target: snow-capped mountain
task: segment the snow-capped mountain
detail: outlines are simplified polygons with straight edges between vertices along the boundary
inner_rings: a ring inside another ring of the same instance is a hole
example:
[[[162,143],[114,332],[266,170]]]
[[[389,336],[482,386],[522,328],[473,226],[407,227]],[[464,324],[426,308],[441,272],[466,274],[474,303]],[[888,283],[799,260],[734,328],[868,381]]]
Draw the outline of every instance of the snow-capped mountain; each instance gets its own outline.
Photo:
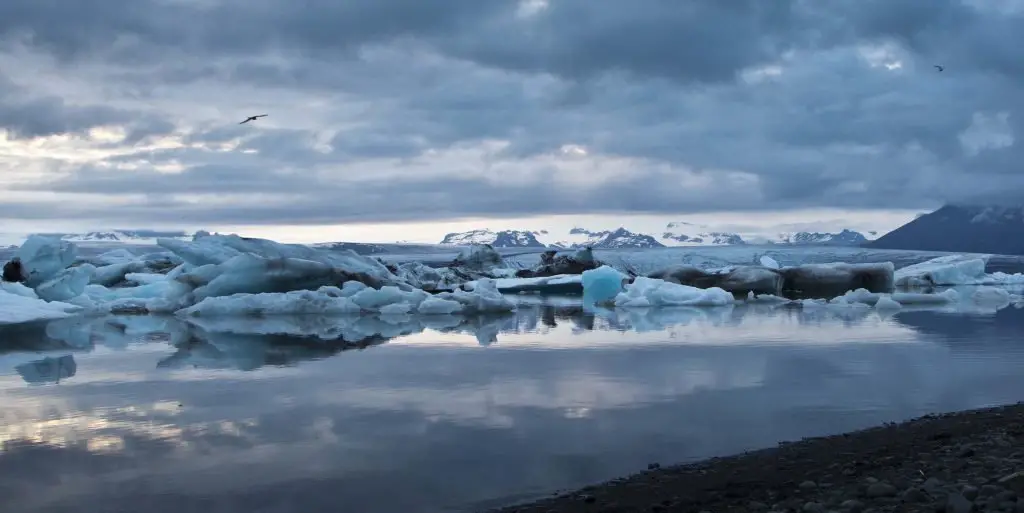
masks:
[[[621,227],[611,230],[593,230],[577,226],[569,230],[567,234],[561,236],[548,230],[533,231],[509,230],[495,232],[489,229],[478,229],[465,232],[447,234],[439,244],[460,246],[485,243],[497,247],[547,247],[568,249],[585,247],[602,248],[643,248],[740,245],[746,244],[823,245],[859,245],[868,241],[864,234],[848,229],[835,233],[807,232],[794,232],[763,234],[759,233],[745,234],[716,230],[707,226],[684,222],[669,222],[658,234],[650,234]]]
[[[775,243],[803,245],[804,244],[818,244],[839,245],[856,246],[865,243],[869,240],[861,233],[844,228],[841,232],[835,233],[805,232],[798,232],[790,234],[779,234],[779,240]]]
[[[885,249],[1004,254],[1009,255],[1024,255],[1024,206],[960,205],[946,205],[931,213],[919,217],[868,244],[869,247]]]
[[[551,246],[565,248],[576,248],[587,247],[608,249],[619,248],[646,248],[665,247],[658,240],[648,234],[636,233],[621,227],[615,230],[603,231],[590,231],[583,228],[575,227],[568,233],[576,240],[563,240],[553,243]]]
[[[78,234],[68,233],[40,233],[40,235],[55,237],[72,242],[81,243],[109,243],[153,245],[158,238],[166,238],[184,240],[191,240],[194,234],[183,231],[162,231],[141,229],[143,230],[124,230],[96,231]]]
[[[662,243],[668,246],[736,245],[745,243],[740,234],[710,230],[708,227],[685,222],[671,222],[666,225],[665,231],[661,235]]]
[[[753,244],[763,245],[770,244],[803,245],[840,245],[853,246],[862,244],[869,241],[862,233],[847,229],[834,233],[809,232],[805,231],[768,234],[744,234],[713,230],[709,227],[685,222],[669,222],[661,236],[661,241],[668,246],[711,246]]]
[[[493,247],[498,248],[523,247],[547,247],[537,239],[537,235],[546,235],[547,231],[540,231],[536,232],[516,230],[507,230],[496,232],[486,229],[479,229],[466,232],[447,234],[439,244],[461,246],[475,244],[489,244]]]

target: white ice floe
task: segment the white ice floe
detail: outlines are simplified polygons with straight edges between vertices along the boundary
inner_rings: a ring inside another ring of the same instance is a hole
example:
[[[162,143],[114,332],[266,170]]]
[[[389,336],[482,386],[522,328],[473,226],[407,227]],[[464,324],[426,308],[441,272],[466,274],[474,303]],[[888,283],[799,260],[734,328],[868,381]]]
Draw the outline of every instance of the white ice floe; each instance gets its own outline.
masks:
[[[70,304],[58,302],[49,302],[39,299],[30,297],[24,294],[12,293],[2,290],[0,294],[0,325],[17,324],[40,321],[64,318],[81,311],[80,307]]]
[[[672,283],[662,280],[643,277],[637,277],[632,284],[626,285],[625,290],[614,297],[614,306],[626,308],[674,306],[719,306],[730,305],[735,302],[733,295],[729,292],[717,287],[703,289]]]
[[[525,278],[500,278],[492,279],[497,289],[504,293],[540,292],[552,294],[561,293],[578,293],[583,290],[582,275],[554,275],[556,276]],[[469,291],[475,290],[479,280],[463,283],[462,289]]]
[[[897,287],[913,288],[937,286],[976,285],[1024,285],[1024,273],[1008,274],[999,272],[990,274],[985,273],[987,259],[974,255],[949,255],[936,258],[896,270],[895,277]]]

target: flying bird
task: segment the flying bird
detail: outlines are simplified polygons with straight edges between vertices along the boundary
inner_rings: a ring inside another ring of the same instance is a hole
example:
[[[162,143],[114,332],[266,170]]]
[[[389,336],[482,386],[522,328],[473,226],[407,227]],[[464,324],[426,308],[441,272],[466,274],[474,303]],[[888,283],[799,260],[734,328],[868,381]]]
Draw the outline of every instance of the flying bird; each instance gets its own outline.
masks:
[[[939,65],[932,65],[939,71],[937,72],[942,72],[944,69],[944,67]]]
[[[268,115],[266,114],[260,114],[262,115],[249,116],[248,118],[238,124],[243,124],[248,123],[248,122],[257,120],[258,118],[265,117]]]

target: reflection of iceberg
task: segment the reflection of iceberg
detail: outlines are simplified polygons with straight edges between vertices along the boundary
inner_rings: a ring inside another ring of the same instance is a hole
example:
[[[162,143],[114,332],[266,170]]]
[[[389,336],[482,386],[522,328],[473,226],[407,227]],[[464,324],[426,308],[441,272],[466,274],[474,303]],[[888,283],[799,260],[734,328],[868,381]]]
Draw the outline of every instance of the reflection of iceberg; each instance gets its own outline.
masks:
[[[61,379],[65,379],[74,376],[77,370],[77,365],[72,355],[65,355],[56,358],[48,357],[38,360],[22,364],[16,366],[15,369],[25,382],[31,384],[36,385],[50,383],[59,383]]]
[[[49,351],[91,350],[93,346],[88,340],[71,340],[58,336],[54,336],[53,327],[62,321],[52,321],[48,323],[40,322],[16,325],[0,325],[0,354],[13,353],[35,353]]]
[[[378,335],[351,342],[343,339],[325,340],[313,337],[275,334],[242,334],[209,332],[197,327],[192,330],[193,338],[177,347],[177,352],[158,362],[157,368],[188,368],[253,370],[266,366],[288,366],[301,361],[325,358],[346,350],[363,349],[386,342],[389,338]]]
[[[355,316],[339,317],[317,316],[277,316],[270,318],[202,318],[190,319],[187,338],[175,344],[177,352],[158,363],[159,368],[179,368],[186,367],[253,370],[266,366],[288,366],[301,361],[325,358],[344,351],[372,347],[401,336],[418,333],[428,329],[443,332],[466,332],[474,334],[483,346],[495,342],[498,334],[508,327],[516,329],[516,316],[511,314],[483,316]]]

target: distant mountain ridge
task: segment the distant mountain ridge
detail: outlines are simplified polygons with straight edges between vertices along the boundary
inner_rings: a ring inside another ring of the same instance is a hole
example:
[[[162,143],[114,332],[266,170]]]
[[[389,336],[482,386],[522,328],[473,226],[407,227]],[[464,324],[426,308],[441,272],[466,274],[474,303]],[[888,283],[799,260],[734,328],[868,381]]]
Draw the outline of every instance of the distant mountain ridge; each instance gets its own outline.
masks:
[[[569,230],[565,237],[552,236],[549,230],[534,231],[516,230],[493,231],[489,229],[479,229],[447,234],[439,244],[456,246],[487,243],[497,248],[530,247],[545,247],[567,249],[586,247],[610,249],[615,248],[652,248],[682,246],[718,246],[751,244],[822,245],[856,246],[866,243],[869,239],[860,232],[844,229],[837,233],[801,232],[751,236],[747,241],[741,234],[712,230],[704,226],[683,222],[670,222],[661,233],[656,235],[632,231],[622,227],[612,230],[593,231],[582,227],[575,227]]]
[[[157,238],[166,238],[184,240],[191,240],[194,234],[183,231],[167,231],[140,229],[138,230],[122,230],[94,231],[83,233],[36,233],[40,235],[58,238],[72,242],[97,243],[147,244],[154,244]]]
[[[871,248],[970,253],[982,253],[1012,255],[1024,255],[1024,206],[962,205],[951,204],[942,207],[931,213],[919,216],[906,224],[867,244]]]

